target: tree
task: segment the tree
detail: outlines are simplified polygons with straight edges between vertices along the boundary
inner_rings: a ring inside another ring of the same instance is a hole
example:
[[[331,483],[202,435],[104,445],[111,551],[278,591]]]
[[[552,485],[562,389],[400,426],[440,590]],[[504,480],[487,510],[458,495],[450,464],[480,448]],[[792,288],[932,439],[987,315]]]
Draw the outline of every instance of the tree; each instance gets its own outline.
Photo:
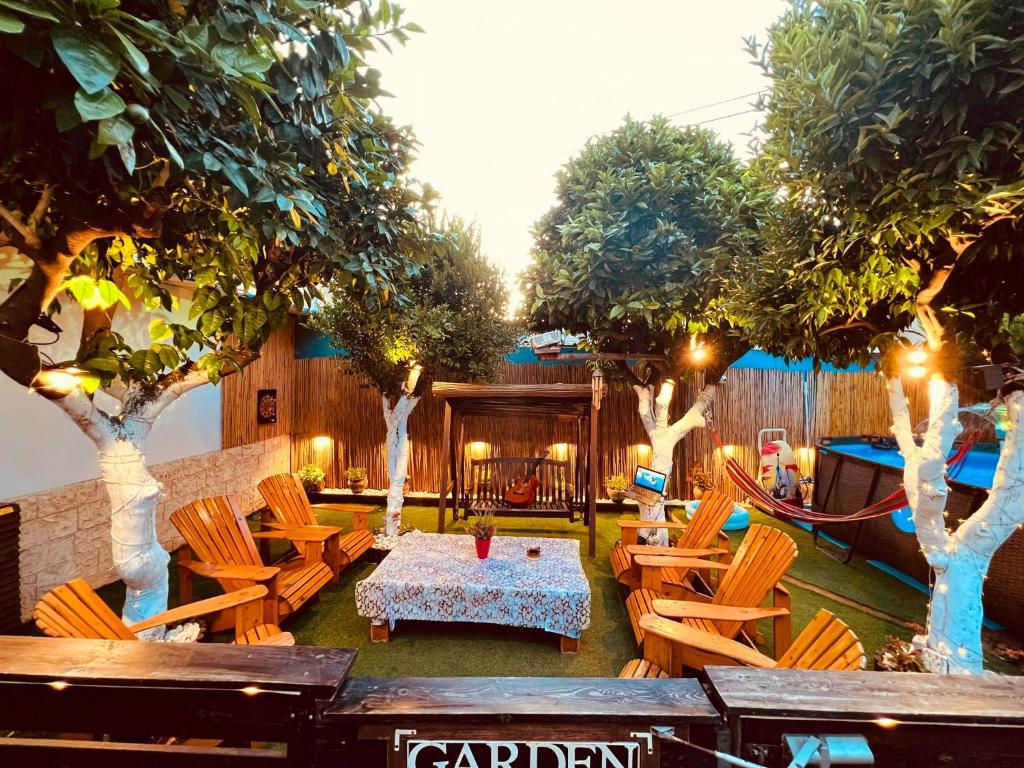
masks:
[[[363,61],[378,34],[404,39],[400,9],[385,2],[372,14],[356,2],[134,2],[21,0],[0,6],[0,74],[6,86],[0,138],[6,152],[0,168],[0,243],[16,247],[32,267],[0,306],[0,371],[61,407],[98,447],[101,475],[112,501],[113,561],[128,590],[123,617],[132,623],[166,609],[168,555],[158,544],[155,521],[160,488],[146,468],[144,442],[153,424],[172,402],[188,391],[240,369],[257,357],[263,340],[287,319],[289,308],[307,305],[317,294],[318,281],[344,274],[361,300],[376,302],[408,265],[366,242],[389,237],[391,222],[375,218],[368,236],[365,221],[347,219],[348,206],[394,184],[392,134],[370,109],[380,75]],[[116,309],[137,300],[148,308],[175,306],[172,284],[193,288],[188,323],[151,322],[152,344],[134,349],[114,327]],[[43,364],[38,347],[27,340],[34,324],[59,330],[51,316],[65,304],[80,306],[84,318],[75,359]]]
[[[345,298],[345,286],[337,285],[334,298],[309,319],[310,326],[324,333],[335,347],[347,353],[342,371],[363,376],[380,392],[385,424],[389,479],[385,535],[396,536],[400,526],[408,464],[408,420],[430,380],[472,382],[493,381],[505,356],[514,350],[520,335],[515,325],[504,318],[508,296],[501,274],[481,253],[478,232],[457,218],[437,224],[427,220],[418,248],[422,250],[423,268],[401,286],[403,301],[372,307]]]
[[[705,416],[723,371],[745,350],[715,306],[728,267],[757,247],[760,210],[765,201],[763,190],[752,183],[728,146],[718,142],[711,131],[692,127],[678,128],[662,117],[645,123],[627,118],[622,128],[590,142],[557,176],[557,204],[536,224],[533,260],[523,280],[531,327],[536,330],[567,330],[585,335],[587,345],[597,353],[620,356],[613,371],[632,384],[638,398],[638,409],[653,450],[653,469],[670,474],[675,446],[692,428],[705,426]],[[669,415],[676,379],[704,371],[706,386],[683,417],[671,424]],[[641,505],[642,520],[664,521],[664,503]],[[645,362],[635,370],[627,364],[626,357],[635,355]],[[664,531],[648,533],[651,540],[668,543]]]
[[[960,430],[957,378],[966,363],[987,361],[1014,366],[1012,317],[1024,310],[1024,283],[1014,271],[1024,257],[1022,153],[1024,7],[987,0],[954,3],[908,0],[836,0],[825,3],[797,2],[770,31],[766,46],[750,43],[771,82],[760,165],[783,213],[769,225],[760,267],[739,275],[728,309],[732,318],[746,327],[751,341],[788,356],[812,355],[837,363],[864,362],[880,347],[897,441],[905,460],[904,482],[922,550],[936,577],[926,635],[915,639],[931,669],[979,673],[983,662],[981,636],[983,580],[993,554],[1024,521],[1024,441],[1020,433],[1024,393],[1016,367],[999,393],[1008,407],[1010,424],[990,493],[982,507],[955,531],[946,528],[944,462]],[[916,358],[929,358],[929,423],[920,441],[915,440],[900,375],[916,332],[925,338]]]

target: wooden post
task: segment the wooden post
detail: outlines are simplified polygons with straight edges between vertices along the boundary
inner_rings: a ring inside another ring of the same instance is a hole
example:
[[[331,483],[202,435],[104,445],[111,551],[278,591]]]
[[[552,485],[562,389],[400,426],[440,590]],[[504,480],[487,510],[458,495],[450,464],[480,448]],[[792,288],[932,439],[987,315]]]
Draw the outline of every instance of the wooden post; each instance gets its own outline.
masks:
[[[594,557],[596,553],[596,504],[599,446],[599,410],[592,398],[590,409],[588,463],[588,473],[587,514],[589,539],[588,552],[590,557]]]
[[[443,534],[445,525],[445,516],[448,488],[448,471],[451,447],[452,411],[450,403],[445,400],[444,412],[441,465],[440,471],[439,492],[438,521],[437,532]]]

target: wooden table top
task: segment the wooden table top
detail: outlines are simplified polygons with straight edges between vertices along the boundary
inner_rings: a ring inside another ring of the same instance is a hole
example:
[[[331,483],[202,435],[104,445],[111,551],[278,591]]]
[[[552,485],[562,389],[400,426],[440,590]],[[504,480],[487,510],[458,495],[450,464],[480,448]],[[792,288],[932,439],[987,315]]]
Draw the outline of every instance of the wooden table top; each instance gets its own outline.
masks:
[[[709,724],[719,722],[719,716],[696,679],[671,680],[598,678],[351,678],[326,713],[326,718],[353,718],[366,722],[399,721],[459,718],[533,720],[624,722],[652,720]]]
[[[50,682],[56,680],[126,685],[211,688],[257,686],[282,690],[309,691],[320,697],[331,697],[345,679],[356,655],[356,650],[299,646],[289,647],[249,646],[218,643],[166,643],[0,636],[0,677],[10,680]]]
[[[1024,678],[994,675],[969,676],[868,672],[827,672],[807,670],[769,670],[734,667],[708,667],[706,672],[711,684],[711,697],[725,715],[818,718],[838,717],[870,720],[883,717],[907,721],[994,723],[1024,723]]]

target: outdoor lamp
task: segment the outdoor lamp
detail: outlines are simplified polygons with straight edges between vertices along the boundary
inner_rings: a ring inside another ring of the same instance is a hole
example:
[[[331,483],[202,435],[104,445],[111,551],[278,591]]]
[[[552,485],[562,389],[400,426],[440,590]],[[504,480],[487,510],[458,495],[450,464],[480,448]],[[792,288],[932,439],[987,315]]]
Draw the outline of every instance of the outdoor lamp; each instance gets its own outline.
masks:
[[[692,362],[699,365],[707,362],[709,356],[707,348],[703,344],[698,342],[698,335],[694,334],[690,339],[690,346],[689,355]]]
[[[915,347],[907,352],[904,357],[906,365],[906,374],[912,378],[922,378],[927,375],[928,369],[927,364],[929,360],[929,353],[922,347]]]

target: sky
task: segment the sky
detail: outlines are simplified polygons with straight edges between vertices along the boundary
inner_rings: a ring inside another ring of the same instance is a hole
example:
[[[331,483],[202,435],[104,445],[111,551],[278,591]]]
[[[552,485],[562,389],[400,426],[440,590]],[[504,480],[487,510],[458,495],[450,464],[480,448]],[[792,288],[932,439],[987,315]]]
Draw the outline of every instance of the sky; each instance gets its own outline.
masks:
[[[680,124],[705,122],[744,155],[757,119],[751,105],[765,82],[747,53],[742,39],[753,34],[763,41],[765,28],[783,12],[787,3],[776,0],[647,0],[630,4],[605,0],[522,0],[513,4],[470,0],[405,0],[406,21],[414,21],[426,29],[392,54],[381,54],[372,61],[383,73],[382,84],[394,97],[381,100],[381,107],[399,123],[412,125],[421,144],[413,169],[414,176],[440,190],[443,208],[479,225],[484,253],[504,270],[517,303],[516,274],[529,262],[532,224],[554,204],[554,174],[592,136],[618,127],[626,113],[643,120],[657,114],[671,115]]]

